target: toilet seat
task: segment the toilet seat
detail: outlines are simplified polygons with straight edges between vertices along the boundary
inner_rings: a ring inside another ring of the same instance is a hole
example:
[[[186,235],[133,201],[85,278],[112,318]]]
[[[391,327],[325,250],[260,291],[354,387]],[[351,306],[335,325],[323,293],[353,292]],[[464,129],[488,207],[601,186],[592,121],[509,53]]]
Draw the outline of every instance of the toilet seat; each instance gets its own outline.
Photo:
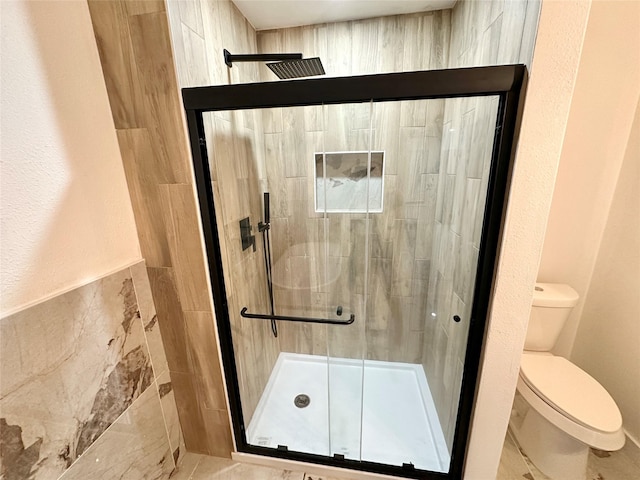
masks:
[[[557,427],[586,444],[604,450],[617,450],[624,445],[624,433],[622,429],[622,417],[616,404],[609,394],[595,379],[567,360],[561,357],[531,353],[523,353],[518,384],[518,390],[534,409]]]

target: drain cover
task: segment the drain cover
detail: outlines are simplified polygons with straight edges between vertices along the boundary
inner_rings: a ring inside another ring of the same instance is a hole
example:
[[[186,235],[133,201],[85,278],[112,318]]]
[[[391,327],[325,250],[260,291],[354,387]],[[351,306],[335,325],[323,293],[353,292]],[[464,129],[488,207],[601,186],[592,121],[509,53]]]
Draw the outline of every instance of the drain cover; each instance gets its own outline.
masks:
[[[308,395],[304,394],[300,394],[295,397],[294,401],[294,405],[299,408],[303,408],[307,407],[310,403],[310,398]]]

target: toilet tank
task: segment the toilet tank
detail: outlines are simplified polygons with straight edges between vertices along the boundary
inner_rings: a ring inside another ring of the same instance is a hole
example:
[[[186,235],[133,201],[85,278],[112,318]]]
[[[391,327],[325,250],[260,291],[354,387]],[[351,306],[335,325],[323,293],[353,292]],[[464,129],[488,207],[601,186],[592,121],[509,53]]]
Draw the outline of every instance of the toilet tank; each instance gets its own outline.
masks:
[[[577,304],[579,296],[573,288],[566,284],[536,283],[524,349],[531,351],[550,351],[555,344],[562,329],[573,307]]]

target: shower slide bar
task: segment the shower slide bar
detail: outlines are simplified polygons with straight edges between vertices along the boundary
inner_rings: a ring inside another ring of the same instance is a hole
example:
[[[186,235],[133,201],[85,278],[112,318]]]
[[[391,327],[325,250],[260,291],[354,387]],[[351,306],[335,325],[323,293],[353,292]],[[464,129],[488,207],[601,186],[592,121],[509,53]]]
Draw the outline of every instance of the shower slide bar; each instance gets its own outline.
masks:
[[[246,318],[270,320],[277,320],[297,322],[316,323],[338,325],[349,325],[355,322],[355,315],[351,314],[348,320],[338,320],[326,318],[320,318],[298,317],[291,316],[271,315],[247,313],[248,307],[243,307],[240,313],[242,317]]]

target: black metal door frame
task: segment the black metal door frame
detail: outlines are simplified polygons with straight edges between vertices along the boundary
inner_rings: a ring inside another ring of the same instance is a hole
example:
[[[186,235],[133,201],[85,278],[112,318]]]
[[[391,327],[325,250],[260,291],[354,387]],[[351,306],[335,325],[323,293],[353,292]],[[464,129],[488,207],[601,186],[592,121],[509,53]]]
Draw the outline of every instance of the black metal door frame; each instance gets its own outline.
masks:
[[[458,479],[462,477],[478,383],[478,377],[486,330],[487,318],[494,285],[506,209],[508,192],[527,80],[527,71],[524,64],[345,77],[187,88],[182,92],[187,121],[213,297],[237,451],[267,456],[416,479]],[[499,96],[498,112],[479,253],[473,302],[457,419],[449,473],[443,473],[418,470],[409,465],[402,467],[249,445],[246,439],[224,279],[221,250],[215,212],[211,173],[209,165],[202,113],[216,111],[352,103],[432,99],[474,96]]]

